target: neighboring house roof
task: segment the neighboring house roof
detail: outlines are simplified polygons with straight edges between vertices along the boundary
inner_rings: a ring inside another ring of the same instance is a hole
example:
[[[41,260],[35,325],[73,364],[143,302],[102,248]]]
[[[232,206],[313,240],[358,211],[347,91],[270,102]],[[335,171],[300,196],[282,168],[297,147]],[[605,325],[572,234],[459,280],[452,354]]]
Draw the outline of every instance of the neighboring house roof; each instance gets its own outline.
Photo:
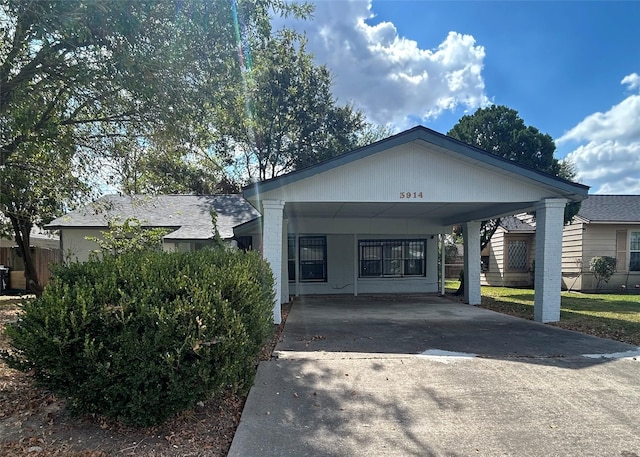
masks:
[[[579,211],[577,217],[587,222],[600,223],[613,223],[617,222],[632,223],[640,223],[640,195],[589,195],[587,199],[583,200]]]
[[[30,237],[30,245],[33,246],[42,248],[55,249],[59,247],[59,237],[56,235],[44,230],[36,226],[31,228]],[[0,247],[12,247],[17,245],[14,237],[10,238],[0,238]]]
[[[106,228],[110,220],[117,218],[122,221],[128,218],[138,219],[146,227],[163,227],[176,229],[164,237],[167,240],[199,240],[212,239],[213,229],[210,212],[212,208],[216,212],[217,229],[223,240],[234,237],[233,228],[261,217],[257,210],[239,194],[203,196],[187,195],[141,195],[129,196],[107,195],[84,207],[71,212],[66,215],[56,219],[46,226],[47,229],[81,228]]]
[[[288,173],[284,175],[249,185],[243,189],[243,195],[248,198],[254,197],[264,192],[284,186],[350,163],[397,146],[416,141],[423,141],[443,148],[473,161],[477,161],[520,176],[550,187],[562,192],[566,198],[576,201],[582,200],[587,194],[589,187],[581,184],[574,183],[488,152],[423,126],[418,126],[367,146],[351,151],[315,165]]]
[[[531,233],[535,233],[536,228],[535,223],[530,224],[522,220],[516,216],[508,216],[500,219],[500,226],[504,228],[508,232]]]

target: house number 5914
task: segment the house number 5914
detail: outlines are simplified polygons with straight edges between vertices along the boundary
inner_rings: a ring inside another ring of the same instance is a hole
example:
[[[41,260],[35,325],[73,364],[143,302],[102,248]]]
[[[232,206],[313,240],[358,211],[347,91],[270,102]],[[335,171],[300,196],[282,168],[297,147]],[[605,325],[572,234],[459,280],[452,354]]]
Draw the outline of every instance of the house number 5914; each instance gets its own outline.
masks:
[[[422,199],[423,197],[423,192],[400,192],[400,199]]]

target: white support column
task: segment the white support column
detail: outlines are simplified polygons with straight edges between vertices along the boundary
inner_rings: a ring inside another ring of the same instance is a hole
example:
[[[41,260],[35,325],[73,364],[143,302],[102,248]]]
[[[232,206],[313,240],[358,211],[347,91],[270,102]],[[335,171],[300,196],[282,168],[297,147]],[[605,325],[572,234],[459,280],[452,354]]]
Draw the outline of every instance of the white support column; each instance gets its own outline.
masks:
[[[481,223],[478,221],[471,221],[463,224],[464,260],[464,301],[471,305],[479,305],[481,301],[480,272],[481,272],[480,241],[480,229]]]
[[[560,320],[561,288],[562,236],[564,219],[564,209],[568,200],[560,199],[547,199],[539,201],[536,205],[536,240],[534,298],[534,320],[540,322],[554,322]]]
[[[283,218],[282,231],[282,256],[281,275],[282,279],[281,284],[281,303],[288,303],[290,298],[289,297],[289,289],[288,266],[288,220]]]
[[[263,258],[270,264],[274,277],[274,301],[273,318],[275,324],[281,324],[281,309],[282,287],[283,276],[282,274],[283,244],[283,218],[284,202],[279,200],[262,200],[263,232]]]

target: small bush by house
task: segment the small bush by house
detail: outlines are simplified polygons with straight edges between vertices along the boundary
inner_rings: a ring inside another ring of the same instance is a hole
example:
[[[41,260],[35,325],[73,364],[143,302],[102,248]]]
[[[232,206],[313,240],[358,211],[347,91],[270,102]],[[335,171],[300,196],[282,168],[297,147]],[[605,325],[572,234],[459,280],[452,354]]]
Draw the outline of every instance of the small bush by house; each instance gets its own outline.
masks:
[[[41,298],[25,304],[20,320],[6,329],[14,349],[3,356],[12,367],[34,373],[35,378],[46,387],[68,398],[72,409],[80,413],[95,413],[120,420],[129,424],[144,426],[159,423],[177,413],[226,390],[241,391],[250,387],[261,348],[272,332],[273,279],[268,266],[257,254],[217,249],[188,253],[165,253],[155,252],[133,253],[69,265],[58,269],[53,284],[46,288]]]

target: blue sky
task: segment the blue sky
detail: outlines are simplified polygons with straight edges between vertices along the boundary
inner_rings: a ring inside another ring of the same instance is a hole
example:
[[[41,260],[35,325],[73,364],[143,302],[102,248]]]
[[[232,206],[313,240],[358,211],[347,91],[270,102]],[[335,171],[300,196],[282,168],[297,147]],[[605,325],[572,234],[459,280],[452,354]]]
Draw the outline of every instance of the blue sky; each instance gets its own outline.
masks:
[[[591,186],[591,193],[640,194],[640,35],[640,1],[434,1],[318,0],[312,21],[277,20],[275,26],[283,24],[307,33],[308,50],[314,54],[317,62],[329,66],[334,76],[334,92],[340,102],[350,102],[363,110],[371,122],[388,124],[398,131],[420,124],[445,133],[463,116],[491,103],[505,105],[518,111],[525,122],[552,136],[557,141],[557,158],[569,157],[578,169],[578,181]]]

